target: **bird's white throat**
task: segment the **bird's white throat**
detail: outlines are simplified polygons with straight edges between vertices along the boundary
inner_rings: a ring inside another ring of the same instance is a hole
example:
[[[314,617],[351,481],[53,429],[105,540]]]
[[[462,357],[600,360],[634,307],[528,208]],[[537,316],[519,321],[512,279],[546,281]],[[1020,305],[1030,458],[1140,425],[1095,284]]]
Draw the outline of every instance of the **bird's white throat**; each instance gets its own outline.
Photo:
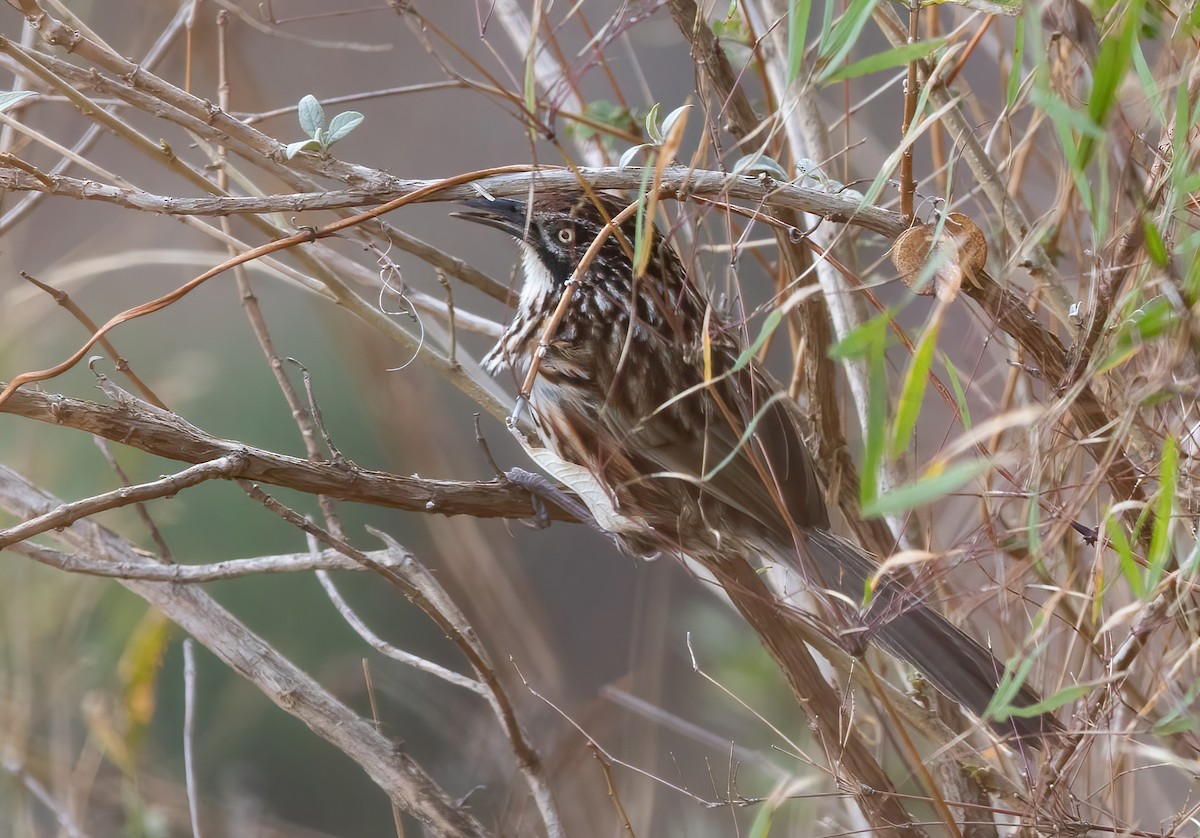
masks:
[[[534,248],[522,242],[521,245],[524,279],[520,294],[520,311],[537,311],[541,309],[555,289],[556,283],[551,273],[537,255]]]

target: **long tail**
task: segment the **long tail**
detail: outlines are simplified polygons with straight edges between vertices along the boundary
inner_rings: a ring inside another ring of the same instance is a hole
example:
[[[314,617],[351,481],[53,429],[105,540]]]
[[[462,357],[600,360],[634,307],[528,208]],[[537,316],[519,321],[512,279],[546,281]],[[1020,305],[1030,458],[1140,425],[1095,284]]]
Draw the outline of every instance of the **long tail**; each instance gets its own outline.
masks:
[[[981,718],[995,695],[1005,666],[974,639],[896,584],[885,582],[875,596],[871,611],[892,616],[872,636],[886,649],[919,669],[937,689]],[[862,597],[865,582],[878,567],[872,558],[855,545],[824,530],[807,528],[804,533],[808,553],[826,585],[855,600]],[[1005,721],[992,724],[1003,737],[1016,739],[1035,748],[1042,747],[1042,739],[1063,728],[1049,712],[1028,718],[1011,716]],[[1022,685],[1012,701],[1013,706],[1030,707],[1041,701],[1035,690]]]

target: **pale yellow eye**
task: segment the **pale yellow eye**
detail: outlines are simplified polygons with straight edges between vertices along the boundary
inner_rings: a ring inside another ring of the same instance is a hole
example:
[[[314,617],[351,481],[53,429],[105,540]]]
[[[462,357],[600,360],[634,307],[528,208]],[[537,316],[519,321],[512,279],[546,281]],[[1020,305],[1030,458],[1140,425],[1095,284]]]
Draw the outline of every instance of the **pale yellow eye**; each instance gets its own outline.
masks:
[[[573,228],[569,227],[562,227],[557,231],[557,236],[560,242],[568,245],[574,242],[575,236]]]

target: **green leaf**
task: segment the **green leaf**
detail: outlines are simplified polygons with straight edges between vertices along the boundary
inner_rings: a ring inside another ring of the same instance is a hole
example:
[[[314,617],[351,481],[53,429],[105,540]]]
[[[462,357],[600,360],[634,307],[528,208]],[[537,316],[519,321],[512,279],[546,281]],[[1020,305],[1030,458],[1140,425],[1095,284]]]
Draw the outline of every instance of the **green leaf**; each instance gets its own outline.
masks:
[[[1186,174],[1178,179],[1177,191],[1184,193],[1189,193],[1200,189],[1200,172],[1189,175]]]
[[[825,0],[817,42],[819,55],[824,50],[827,43],[832,29],[835,4],[832,0]]]
[[[824,68],[839,65],[856,41],[879,0],[852,0],[843,15],[833,25],[828,37],[821,40],[818,55],[818,66]]]
[[[1017,16],[1021,14],[1023,7],[1022,0],[922,0],[921,5],[926,6],[949,4],[965,7],[970,10],[989,15]]]
[[[768,313],[758,334],[753,343],[742,350],[730,371],[735,372],[745,367],[755,357],[762,347],[770,338],[782,321],[783,313],[781,309],[775,308]]]
[[[530,46],[525,59],[523,86],[524,105],[527,112],[530,116],[528,132],[531,138],[536,137],[536,122],[537,104],[535,56],[536,40],[531,38]]]
[[[693,105],[686,104],[676,108],[664,119],[662,124],[661,133],[664,139],[669,136],[675,124]]]
[[[955,395],[957,409],[961,420],[965,429],[969,431],[972,425],[968,404],[955,367],[947,356],[943,355],[942,358],[950,383]]]
[[[1130,342],[1119,344],[1096,365],[1094,374],[1099,375],[1109,371],[1125,363],[1140,352],[1142,348],[1141,344]]]
[[[878,473],[884,458],[887,436],[887,413],[888,399],[885,352],[892,312],[888,311],[869,320],[850,331],[829,349],[830,358],[842,359],[866,360],[868,365],[868,395],[866,431],[860,482],[860,501],[864,506],[875,501],[878,493]]]
[[[1175,700],[1174,704],[1152,728],[1155,735],[1165,736],[1188,731],[1195,729],[1197,722],[1190,709],[1194,703],[1200,688],[1200,681],[1194,681],[1181,697]]]
[[[1135,39],[1132,45],[1132,61],[1144,94],[1159,125],[1166,124],[1166,116],[1162,93],[1152,71],[1147,62],[1139,40]]]
[[[0,93],[0,112],[6,111],[18,102],[24,99],[35,95],[35,91],[23,90],[17,91],[7,91]]]
[[[1196,719],[1176,712],[1160,720],[1153,725],[1151,731],[1154,736],[1167,737],[1189,732],[1195,730],[1197,726]]]
[[[1190,126],[1198,123],[1197,114],[1189,114],[1190,106],[1188,84],[1178,84],[1176,92],[1174,114],[1174,125],[1172,139],[1172,157],[1169,171],[1178,190],[1182,191],[1179,182],[1191,175],[1200,177],[1200,173],[1193,173],[1183,162],[1191,159],[1189,133]],[[1196,105],[1200,111],[1200,101]],[[1177,134],[1182,131],[1182,135]]]
[[[1170,259],[1165,243],[1151,219],[1147,217],[1143,219],[1143,230],[1147,252],[1152,261],[1160,267],[1165,267]]]
[[[750,176],[762,173],[768,175],[774,179],[785,183],[790,181],[789,175],[779,163],[772,158],[760,153],[752,153],[739,158],[733,165],[730,171],[734,174]]]
[[[1154,339],[1168,332],[1180,322],[1180,318],[1169,298],[1164,295],[1152,298],[1134,310],[1121,325],[1120,341],[1142,342]]]
[[[316,98],[311,95],[305,95],[298,104],[298,120],[303,131],[312,139],[316,139],[325,126],[325,115],[322,107]]]
[[[1015,103],[1020,87],[1024,55],[1025,29],[1025,19],[1021,17],[1016,20],[1013,51],[1011,64],[1006,85],[1005,107],[1010,110]]]
[[[1174,252],[1179,256],[1192,255],[1200,255],[1200,230],[1196,230],[1190,234],[1183,236],[1177,245]],[[1192,189],[1200,188],[1200,171],[1195,177],[1196,181],[1196,186]]]
[[[861,360],[867,357],[871,348],[880,337],[881,330],[885,329],[893,313],[888,311],[859,325],[845,334],[842,339],[830,346],[829,356],[836,360]]]
[[[850,65],[841,67],[821,76],[821,81],[830,84],[846,79],[855,78],[906,64],[927,57],[946,43],[947,38],[937,38],[931,40],[902,45],[865,58]],[[832,64],[827,68],[835,68]]]
[[[331,146],[349,134],[363,122],[364,116],[360,112],[352,111],[338,113],[331,121],[323,141],[326,147]]]
[[[1015,708],[1011,704],[1027,680],[1037,659],[1044,650],[1045,644],[1041,643],[1031,652],[1019,659],[1013,658],[1007,661],[998,686],[992,699],[982,715],[985,720],[1005,721]]]
[[[917,344],[904,378],[893,424],[891,453],[892,457],[897,457],[906,449],[920,414],[939,329],[940,321],[935,320],[928,325]]]
[[[728,48],[731,44],[735,46],[743,46],[749,39],[748,31],[744,21],[738,13],[737,6],[738,0],[732,0],[725,18],[713,21],[711,28],[714,34],[723,41],[722,46]]]
[[[618,169],[624,169],[629,165],[640,151],[655,148],[652,144],[647,143],[643,143],[626,150],[621,156],[618,162]]]
[[[886,443],[888,396],[885,353],[886,339],[886,322],[881,318],[877,318],[881,323],[868,355],[868,397],[866,438],[864,447],[863,474],[860,480],[860,498],[866,515],[866,509],[878,499],[879,489],[879,473],[883,466]]]
[[[1140,21],[1141,3],[1131,2],[1122,16],[1122,25],[1115,37],[1108,35],[1102,39],[1094,70],[1092,89],[1087,101],[1089,115],[1097,126],[1102,126],[1108,113],[1115,101],[1116,95],[1132,57],[1133,44]]]
[[[1154,508],[1155,515],[1147,557],[1148,566],[1146,584],[1147,594],[1155,589],[1171,557],[1171,543],[1169,530],[1178,478],[1178,454],[1177,445],[1173,437],[1167,436],[1164,441],[1159,473],[1159,492]]]
[[[1111,545],[1117,553],[1119,564],[1127,583],[1134,594],[1140,599],[1145,599],[1146,591],[1141,569],[1134,557],[1131,545],[1120,524],[1112,515],[1106,519],[1106,527]]]
[[[789,86],[798,77],[800,68],[803,62],[808,25],[811,9],[811,0],[793,0],[788,19],[788,28],[787,39],[788,59],[787,82]]]
[[[849,331],[844,338],[830,348],[830,356],[837,358],[865,358],[868,366],[868,396],[866,429],[862,470],[860,481],[860,501],[864,506],[875,501],[878,494],[878,476],[886,448],[888,395],[885,352],[891,313],[886,312]]]
[[[582,114],[594,122],[619,132],[637,133],[639,129],[629,110],[604,98],[585,103]],[[597,135],[597,129],[585,123],[570,121],[567,125],[568,134],[579,140],[588,140]]]
[[[1040,505],[1037,500],[1041,495],[1039,486],[1025,486],[1027,494],[1026,509],[1026,538],[1029,553],[1034,556],[1039,556],[1041,549],[1041,538]],[[1036,451],[1036,439],[1032,444]]]
[[[1122,16],[1122,25],[1118,33],[1103,38],[1094,68],[1092,89],[1088,101],[1088,115],[1095,126],[1102,127],[1114,102],[1132,57],[1133,45],[1141,19],[1142,4],[1137,0],[1132,0]],[[1095,144],[1091,135],[1085,134],[1081,137],[1075,166],[1080,170],[1086,168],[1094,151]]]
[[[645,130],[647,136],[653,145],[661,145],[664,138],[658,123],[658,115],[660,108],[659,103],[655,103],[650,109],[644,122]]]
[[[989,460],[980,458],[953,464],[940,473],[893,489],[868,502],[863,501],[863,517],[877,517],[902,514],[911,510],[922,507],[957,490],[988,470],[992,466]],[[863,482],[867,479],[867,471],[864,463]]]
[[[702,481],[709,481],[739,456],[750,443],[751,438],[756,430],[757,424],[775,402],[788,398],[787,393],[782,390],[773,394],[761,406],[748,423],[737,444],[726,457],[702,477]]]
[[[319,141],[315,139],[304,140],[290,143],[285,147],[285,152],[287,159],[292,159],[299,153],[303,151],[320,151],[322,147]]]
[[[1167,390],[1157,390],[1146,395],[1138,401],[1138,405],[1145,408],[1154,407],[1173,400],[1177,397],[1177,393]]]
[[[1084,683],[1068,686],[1032,705],[1020,707],[1009,704],[998,711],[1004,715],[1002,719],[998,713],[996,720],[1001,722],[1009,717],[1032,718],[1054,710],[1073,702],[1087,695],[1105,683],[1104,681]]]
[[[638,194],[639,205],[636,214],[634,250],[634,277],[641,277],[649,260],[651,243],[653,237],[648,227],[652,227],[654,221],[646,216],[651,176],[654,170],[654,166],[648,166],[643,169],[641,183]]]
[[[1108,236],[1108,231],[1113,219],[1112,211],[1103,209],[1097,212],[1097,208],[1108,208],[1114,206],[1111,201],[1112,179],[1110,173],[1112,168],[1108,166],[1100,166],[1098,170],[1099,178],[1099,194],[1094,200],[1090,200],[1088,195],[1081,192],[1081,199],[1089,213],[1093,227],[1093,233],[1098,241],[1104,241]],[[1080,173],[1076,177],[1076,181],[1091,182]]]
[[[751,824],[747,834],[749,838],[768,838],[773,823],[773,819],[778,807],[773,797],[762,804]]]
[[[1200,297],[1200,258],[1192,258],[1183,283],[1183,288],[1186,302],[1190,306],[1194,306]]]
[[[1061,129],[1066,128],[1096,140],[1103,138],[1104,134],[1102,128],[1089,118],[1087,114],[1072,107],[1051,91],[1035,88],[1031,95],[1033,103],[1040,109]]]

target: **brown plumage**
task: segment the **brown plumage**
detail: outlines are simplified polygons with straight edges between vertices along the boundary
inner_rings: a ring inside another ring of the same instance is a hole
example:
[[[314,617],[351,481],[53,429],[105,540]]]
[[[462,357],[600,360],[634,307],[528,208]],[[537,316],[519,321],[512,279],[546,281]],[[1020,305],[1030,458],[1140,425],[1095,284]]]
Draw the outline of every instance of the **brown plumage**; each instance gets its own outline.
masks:
[[[813,590],[837,593],[825,598],[845,623],[840,640],[854,652],[872,640],[920,669],[938,689],[980,715],[991,699],[1004,667],[989,652],[896,581],[883,581],[864,615],[848,604],[862,601],[865,583],[878,566],[866,552],[832,533],[823,491],[798,427],[778,385],[752,363],[737,364],[743,348],[739,332],[714,311],[691,281],[671,244],[649,225],[651,256],[645,275],[634,281],[631,254],[637,231],[632,219],[606,241],[578,283],[564,317],[549,340],[530,394],[530,404],[542,441],[561,460],[587,470],[604,495],[580,491],[596,516],[632,554],[662,552],[714,563],[732,556],[756,562],[781,562],[795,569]],[[575,266],[598,234],[623,207],[608,196],[540,195],[531,212],[520,200],[470,201],[476,212],[458,214],[516,236],[522,250],[525,278],[514,320],[483,363],[492,374],[510,367],[522,381]],[[1033,743],[1056,722],[1045,716],[1034,719],[1013,718],[997,728]],[[1039,699],[1024,687],[1013,702],[1026,707]]]

